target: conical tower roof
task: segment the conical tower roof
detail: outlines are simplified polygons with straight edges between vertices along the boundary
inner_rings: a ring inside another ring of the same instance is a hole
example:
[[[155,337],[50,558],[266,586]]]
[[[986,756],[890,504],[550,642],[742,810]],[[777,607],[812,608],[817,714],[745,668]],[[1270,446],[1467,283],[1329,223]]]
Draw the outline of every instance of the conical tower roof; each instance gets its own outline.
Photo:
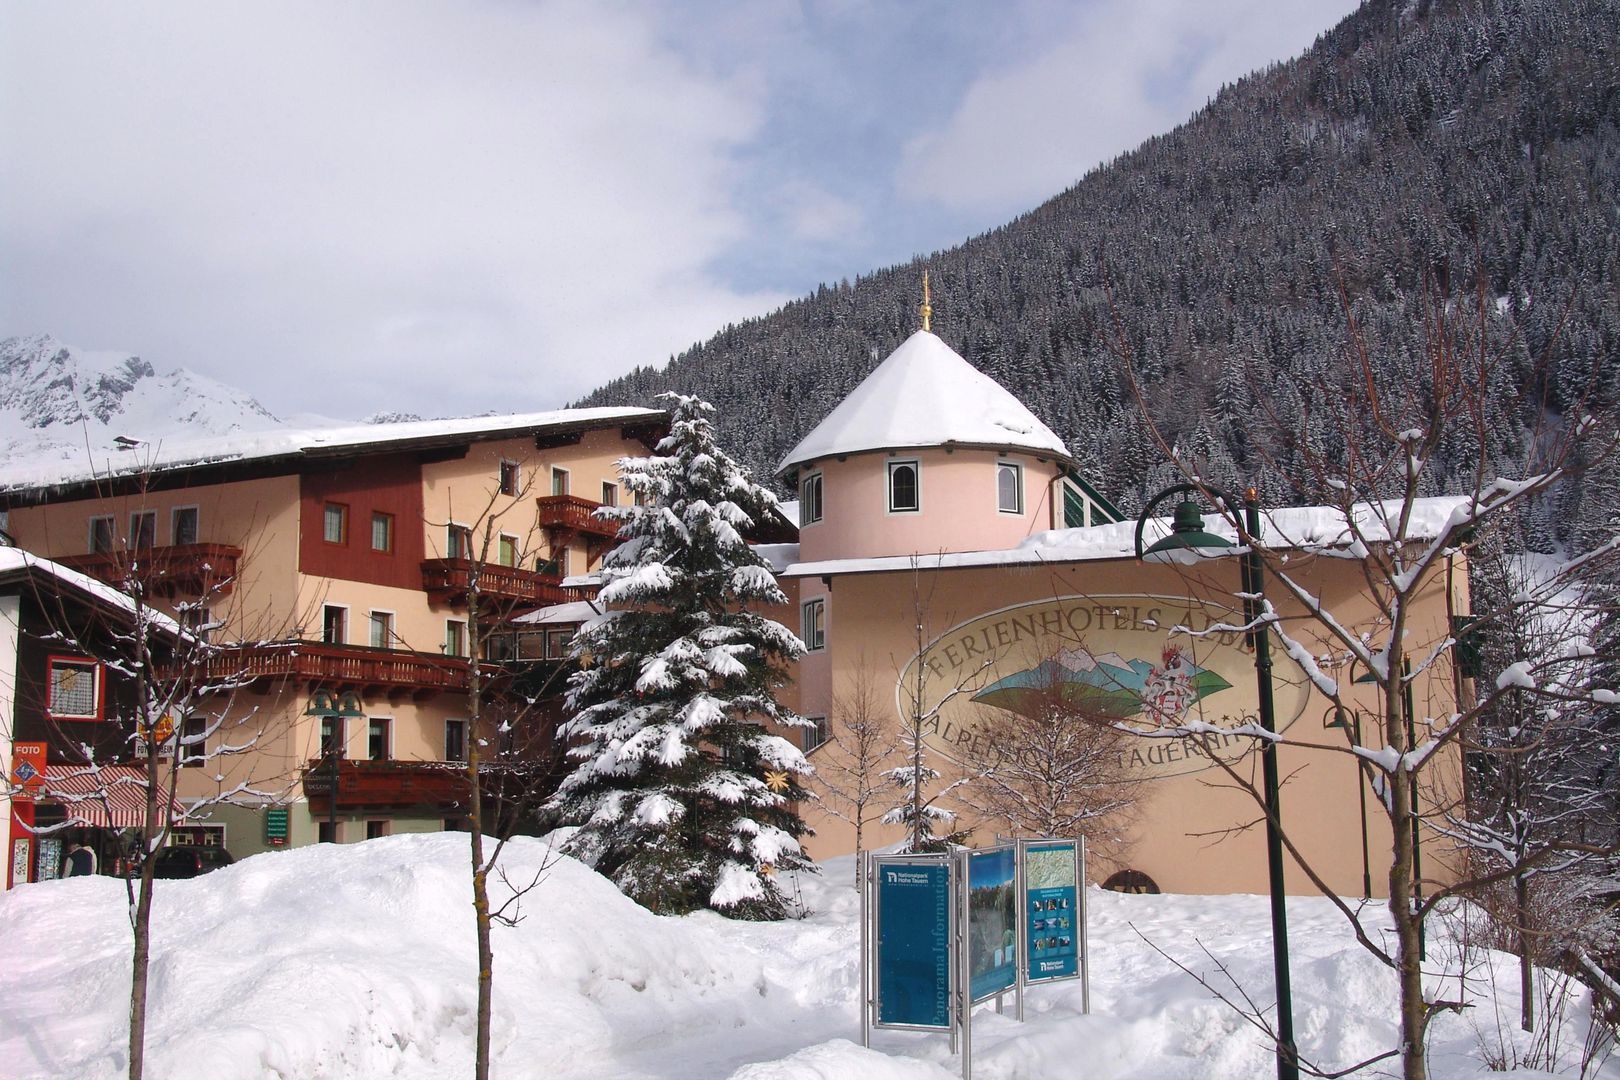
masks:
[[[1028,451],[1072,463],[1072,458],[1062,440],[1004,387],[972,366],[934,333],[921,329],[909,337],[782,460],[778,472],[815,459],[864,451],[954,446]]]

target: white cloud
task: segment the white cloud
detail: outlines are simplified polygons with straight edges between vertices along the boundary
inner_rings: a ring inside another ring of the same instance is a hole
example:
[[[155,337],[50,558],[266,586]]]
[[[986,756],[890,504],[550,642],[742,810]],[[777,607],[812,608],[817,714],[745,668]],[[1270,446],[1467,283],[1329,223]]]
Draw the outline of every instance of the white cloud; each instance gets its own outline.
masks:
[[[656,362],[729,321],[772,307],[782,296],[742,293],[713,278],[706,269],[747,227],[733,206],[736,149],[755,137],[763,118],[755,87],[691,67],[656,38],[651,16],[626,7],[569,3],[461,5],[107,5],[17,6],[9,10],[1,89],[0,239],[8,253],[0,278],[0,324],[10,332],[49,330],[72,342],[133,348],[163,364],[180,362],[256,390],[273,408],[355,414],[408,401],[416,408],[500,408],[554,404],[638,363]]]
[[[942,126],[918,135],[906,147],[896,183],[909,194],[960,209],[1013,214],[1074,184],[1090,168],[1136,146],[1147,136],[1177,126],[1221,87],[1260,67],[1303,51],[1317,35],[1355,7],[1351,0],[1102,0],[1091,5],[1056,8],[1029,44],[1032,54],[1004,64],[973,82]]]
[[[786,185],[779,193],[789,228],[795,237],[812,242],[834,242],[844,239],[863,225],[862,209],[852,201],[838,196],[811,182],[799,180]]]

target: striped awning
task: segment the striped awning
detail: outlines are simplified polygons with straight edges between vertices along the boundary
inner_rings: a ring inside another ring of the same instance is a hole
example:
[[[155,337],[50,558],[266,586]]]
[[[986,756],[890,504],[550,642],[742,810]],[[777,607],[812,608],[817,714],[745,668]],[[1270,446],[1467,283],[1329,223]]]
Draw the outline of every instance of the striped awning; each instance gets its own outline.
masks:
[[[147,775],[144,767],[129,765],[78,766],[55,764],[46,767],[44,788],[34,793],[39,800],[64,806],[69,820],[86,826],[105,828],[140,828],[145,826]],[[160,793],[157,807],[158,827],[183,821],[185,814],[184,807]]]

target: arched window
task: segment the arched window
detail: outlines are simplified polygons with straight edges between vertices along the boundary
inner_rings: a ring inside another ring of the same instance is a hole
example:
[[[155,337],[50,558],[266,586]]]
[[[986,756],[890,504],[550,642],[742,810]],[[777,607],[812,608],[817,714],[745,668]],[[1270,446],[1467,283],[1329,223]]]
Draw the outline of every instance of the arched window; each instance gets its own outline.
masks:
[[[999,462],[997,468],[997,498],[998,510],[1004,513],[1019,514],[1023,513],[1023,494],[1022,469],[1019,464],[1008,462]]]
[[[917,461],[891,461],[888,466],[888,511],[893,512],[916,512],[920,510],[920,471]]]

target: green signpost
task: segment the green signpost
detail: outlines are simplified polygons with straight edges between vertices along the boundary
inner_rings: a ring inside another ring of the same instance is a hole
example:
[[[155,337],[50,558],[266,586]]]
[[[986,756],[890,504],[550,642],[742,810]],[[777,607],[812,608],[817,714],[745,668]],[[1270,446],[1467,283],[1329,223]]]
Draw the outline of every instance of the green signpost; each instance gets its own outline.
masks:
[[[289,830],[289,810],[283,807],[266,809],[265,818],[265,835],[266,843],[272,847],[286,846],[288,842]]]

